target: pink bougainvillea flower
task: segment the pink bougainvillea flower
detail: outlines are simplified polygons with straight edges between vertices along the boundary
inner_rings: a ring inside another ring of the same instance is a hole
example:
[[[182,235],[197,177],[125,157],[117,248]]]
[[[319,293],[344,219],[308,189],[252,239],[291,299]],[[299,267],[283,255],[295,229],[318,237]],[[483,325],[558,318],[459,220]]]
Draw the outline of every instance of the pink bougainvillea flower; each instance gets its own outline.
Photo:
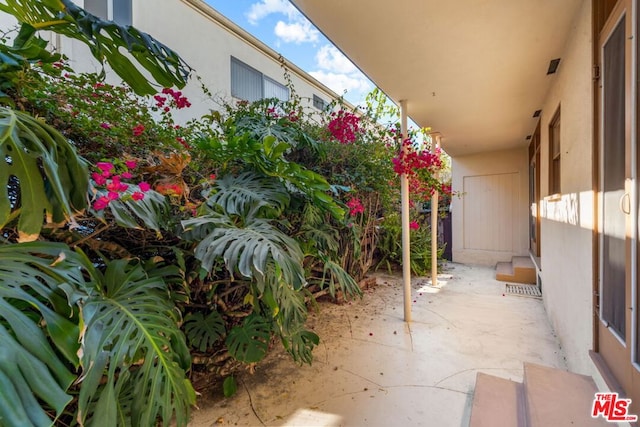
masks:
[[[159,95],[155,95],[154,98],[156,102],[156,105],[158,108],[163,107],[166,100],[166,97]]]
[[[412,230],[418,230],[420,227],[417,221],[411,221],[409,227]]]
[[[119,192],[109,191],[107,196],[109,199],[110,200],[117,200],[119,197]]]
[[[107,197],[103,196],[99,198],[93,203],[93,208],[98,211],[101,210],[105,209],[108,205],[110,201],[111,200]]]
[[[111,129],[112,125],[108,123],[102,122],[100,125],[101,128],[106,129]]]
[[[128,185],[121,182],[119,177],[121,176],[117,175],[115,176],[114,176],[110,183],[107,184],[106,188],[111,192],[119,193],[127,190],[128,189]]]
[[[132,195],[133,200],[138,201],[142,200],[146,196],[141,192],[134,192]]]
[[[357,139],[357,135],[360,131],[359,123],[360,119],[357,115],[344,110],[340,110],[331,114],[332,119],[330,121],[328,125],[328,129],[333,139],[343,144],[353,143]]]
[[[355,216],[360,213],[364,213],[364,207],[361,202],[358,198],[351,198],[346,204],[348,208],[349,207],[351,216]]]
[[[129,160],[125,161],[125,164],[128,169],[135,169],[137,165],[137,162],[133,160]]]
[[[108,162],[98,162],[96,165],[98,168],[104,172],[110,172],[114,169],[114,165],[112,163]]]
[[[130,172],[126,171],[128,172],[123,172],[121,175],[122,178],[127,179],[131,179],[133,176]]]
[[[92,178],[96,184],[97,185],[101,186],[106,184],[106,178],[100,174],[96,172],[93,172],[91,175]]]
[[[142,134],[143,133],[145,129],[144,125],[140,124],[138,124],[138,125],[132,128],[132,131],[134,136],[138,136]]]
[[[149,183],[143,181],[138,184],[139,188],[142,192],[146,192],[150,190],[151,188]]]

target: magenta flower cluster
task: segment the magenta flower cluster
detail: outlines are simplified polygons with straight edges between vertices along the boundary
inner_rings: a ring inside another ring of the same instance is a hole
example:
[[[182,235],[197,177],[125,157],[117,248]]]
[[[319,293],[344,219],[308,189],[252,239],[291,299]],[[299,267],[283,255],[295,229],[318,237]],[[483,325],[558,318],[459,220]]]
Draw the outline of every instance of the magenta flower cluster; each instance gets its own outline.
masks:
[[[354,143],[360,130],[359,121],[360,123],[360,118],[356,115],[344,110],[340,110],[337,112],[331,112],[331,119],[328,125],[328,129],[333,139],[334,139],[343,144]]]
[[[103,210],[108,206],[111,201],[127,197],[122,194],[128,190],[130,184],[123,182],[123,180],[133,179],[132,171],[137,167],[137,163],[131,159],[118,164],[118,168],[113,162],[99,162],[95,165],[99,171],[94,171],[91,175],[91,177],[97,187],[102,187],[107,190],[107,195],[98,197],[93,203],[92,208],[98,211]],[[140,191],[133,192],[130,196],[133,200],[138,201],[144,199],[144,193],[150,190],[150,185],[145,182],[141,182],[137,185]],[[116,169],[122,169],[120,173],[116,173]]]
[[[364,213],[364,207],[361,202],[360,199],[354,197],[349,200],[346,204],[347,206],[350,210],[349,213],[351,217],[355,216],[360,213]]]

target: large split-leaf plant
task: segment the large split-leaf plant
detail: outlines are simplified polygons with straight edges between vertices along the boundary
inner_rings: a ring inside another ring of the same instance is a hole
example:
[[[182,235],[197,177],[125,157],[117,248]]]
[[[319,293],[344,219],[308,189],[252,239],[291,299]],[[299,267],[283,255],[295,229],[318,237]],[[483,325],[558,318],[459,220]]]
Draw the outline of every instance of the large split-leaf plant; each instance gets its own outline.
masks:
[[[195,401],[195,393],[185,374],[190,365],[190,357],[184,337],[178,326],[178,313],[169,297],[168,283],[183,280],[177,268],[163,265],[162,260],[156,259],[143,263],[137,260],[104,261],[107,267],[102,272],[81,252],[70,251],[66,245],[48,242],[0,245],[0,385],[0,426],[47,426],[63,414],[72,400],[71,385],[79,384],[79,395],[74,404],[77,408],[76,418],[83,425],[118,425],[153,426],[159,418],[168,426],[174,416],[177,425],[186,425],[190,407]],[[74,373],[79,366],[81,375]]]
[[[279,180],[253,172],[246,172],[238,176],[227,175],[216,182],[215,191],[208,192],[201,216],[182,222],[185,229],[184,238],[195,242],[195,255],[206,270],[210,271],[218,260],[223,260],[229,273],[247,282],[247,299],[252,308],[252,314],[230,330],[226,340],[228,350],[234,358],[247,363],[257,362],[263,358],[267,351],[270,334],[274,332],[281,338],[285,347],[297,361],[310,363],[312,350],[319,342],[318,336],[304,327],[307,313],[302,290],[306,285],[303,263],[303,254],[297,241],[285,234],[286,224],[278,219],[290,201],[290,195]]]
[[[0,239],[0,349],[0,426],[49,426],[64,417],[66,423],[74,420],[83,425],[130,425],[151,426],[157,423],[186,425],[195,394],[186,375],[191,363],[184,337],[179,328],[180,319],[169,295],[169,284],[183,280],[176,268],[164,266],[158,257],[148,261],[92,259],[64,244],[46,242],[10,243],[15,229],[20,241],[36,240],[44,223],[73,225],[73,214],[86,208],[89,187],[87,167],[66,138],[44,122],[16,109],[10,99],[16,75],[37,63],[50,63],[60,58],[46,50],[46,42],[36,35],[39,30],[53,31],[85,43],[100,62],[106,62],[138,94],[155,93],[154,85],[184,87],[190,69],[177,54],[148,35],[134,29],[98,19],[68,0],[0,0],[0,11],[14,15],[22,27],[12,46],[4,45],[0,50],[0,95],[7,106],[0,107]]]

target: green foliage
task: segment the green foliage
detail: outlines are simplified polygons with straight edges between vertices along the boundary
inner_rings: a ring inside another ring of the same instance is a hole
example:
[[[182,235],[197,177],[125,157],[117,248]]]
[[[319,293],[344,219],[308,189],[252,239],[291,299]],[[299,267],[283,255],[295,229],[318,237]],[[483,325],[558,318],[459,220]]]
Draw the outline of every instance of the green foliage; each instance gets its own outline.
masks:
[[[225,324],[220,314],[215,310],[206,315],[202,312],[191,313],[185,316],[183,327],[190,345],[202,352],[204,352],[213,347],[213,345],[225,335],[226,331]]]
[[[226,344],[229,352],[235,359],[245,363],[254,363],[263,359],[267,352],[271,334],[271,323],[266,319],[255,313],[252,314],[245,318],[241,326],[236,326],[230,330],[226,340]]]
[[[107,208],[99,211],[92,208],[92,213],[96,218],[105,219],[105,209],[108,210],[117,224],[122,227],[126,228],[141,229],[150,229],[159,232],[166,229],[170,219],[169,212],[169,205],[167,198],[157,192],[152,190],[145,192],[143,200],[133,200],[132,195],[136,192],[140,192],[139,186],[130,184],[128,189],[121,193],[119,199],[111,200]],[[109,192],[105,189],[95,189],[95,197],[107,197]]]
[[[401,265],[402,261],[402,236],[401,217],[398,213],[387,216],[383,221],[381,225],[381,232],[380,241],[378,245],[378,250],[380,254],[380,260],[377,266],[386,265],[390,271],[393,266]],[[416,275],[421,276],[428,275],[431,271],[432,260],[431,243],[431,232],[425,223],[414,222],[420,227],[410,231],[410,262],[411,272]],[[442,255],[444,248],[438,248],[438,258]]]
[[[261,214],[268,217],[278,217],[290,203],[290,195],[279,181],[263,177],[251,172],[246,172],[237,176],[227,175],[216,181],[214,189],[206,200],[207,205],[218,208],[230,215],[253,216]],[[258,212],[261,208],[265,212]]]
[[[60,222],[71,219],[73,212],[82,209],[86,206],[86,191],[88,184],[88,174],[86,165],[77,155],[74,149],[64,137],[53,128],[27,114],[4,107],[0,107],[0,164],[4,164],[0,169],[0,229],[17,217],[18,221],[17,227],[21,241],[32,241],[38,237],[46,214],[47,222]]]
[[[39,37],[35,36],[35,28],[28,26],[23,26],[13,41],[13,45],[8,45],[0,42],[0,97],[4,97],[3,101],[11,103],[10,98],[7,98],[7,92],[14,88],[24,71],[36,63],[46,67],[60,60],[62,55],[56,53],[52,53],[46,49],[47,42]]]
[[[79,419],[85,421],[91,414],[95,420],[121,420],[130,419],[134,425],[153,425],[159,416],[167,426],[174,415],[177,425],[187,425],[190,407],[195,402],[195,393],[184,372],[190,367],[190,357],[184,336],[177,326],[178,314],[169,298],[167,282],[181,280],[178,268],[156,265],[151,259],[145,265],[137,261],[115,260],[108,263],[104,274],[85,261],[85,267],[91,279],[87,286],[73,297],[85,299],[82,308],[83,323],[81,365],[84,371],[78,404]],[[133,399],[128,393],[128,389],[132,391]]]
[[[199,142],[199,147],[212,159],[219,163],[221,174],[232,173],[237,173],[249,168],[263,175],[276,178],[285,185],[292,194],[307,198],[337,219],[341,219],[344,215],[344,209],[327,193],[331,190],[331,186],[323,176],[297,163],[286,159],[285,154],[292,149],[291,144],[278,140],[274,135],[268,135],[262,140],[256,140],[252,138],[250,133],[240,133],[236,127],[225,122],[229,127],[224,130],[224,137],[204,139]]]
[[[64,245],[48,243],[28,243],[19,245],[0,245],[0,343],[0,424],[8,426],[49,426],[52,421],[47,413],[50,408],[54,411],[55,417],[59,417],[73,397],[67,392],[76,377],[68,365],[77,366],[79,362],[77,357],[79,329],[77,324],[69,319],[70,310],[65,295],[59,287],[60,283],[79,284],[82,280],[81,272],[68,267],[64,260]],[[45,328],[41,328],[41,322],[45,324]],[[39,256],[31,255],[35,251]]]
[[[29,418],[31,425],[50,425],[47,410],[52,407],[59,417],[72,398],[68,391],[76,377],[69,367],[81,367],[78,415],[83,422],[94,424],[105,419],[120,420],[119,426],[128,418],[138,425],[153,425],[159,416],[166,425],[174,415],[177,425],[186,425],[190,407],[195,401],[195,394],[185,374],[190,364],[190,356],[183,336],[177,325],[177,313],[168,293],[167,283],[182,280],[175,267],[163,267],[151,261],[144,265],[137,261],[119,260],[108,262],[104,273],[100,271],[81,253],[72,252],[64,244],[35,242],[0,246],[0,334],[3,344],[0,354],[0,380],[5,385],[0,393],[0,402],[14,401],[9,405],[0,405],[0,417],[18,422]],[[22,412],[30,417],[9,418]]]
[[[107,419],[115,425],[185,424],[196,395],[187,377],[191,364],[189,350],[198,350],[198,359],[218,358],[223,344],[234,359],[251,364],[263,359],[276,336],[297,363],[310,363],[320,337],[305,327],[308,300],[318,289],[353,297],[361,294],[357,282],[367,271],[378,240],[379,220],[396,209],[397,193],[391,158],[398,142],[394,133],[374,122],[393,111],[388,106],[370,104],[364,111],[348,113],[353,139],[348,145],[335,142],[326,127],[332,118],[316,113],[306,116],[296,97],[290,104],[272,100],[238,105],[177,127],[170,111],[190,105],[172,86],[183,87],[190,69],[176,54],[138,30],[99,20],[66,0],[0,0],[0,10],[15,14],[23,24],[13,46],[0,46],[0,88],[14,107],[0,110],[0,153],[6,160],[0,170],[0,224],[5,242],[33,239],[49,221],[40,238],[66,242],[0,245],[0,422],[28,417],[32,425],[48,425],[55,421],[95,426]],[[38,30],[51,30],[88,43],[95,58],[106,61],[133,89],[104,84],[104,75],[76,74],[36,36]],[[94,166],[90,187],[86,163],[113,162],[113,173]],[[145,183],[114,190],[115,175]],[[236,392],[236,381],[229,376],[222,385],[226,396]],[[154,98],[136,96],[155,93],[155,84],[167,87]],[[415,247],[421,257],[422,240]]]
[[[299,290],[305,282],[302,266],[302,253],[297,242],[284,233],[268,219],[256,216],[262,208],[269,210],[278,210],[286,200],[286,194],[283,187],[265,185],[265,190],[262,194],[250,191],[252,179],[262,182],[269,181],[262,178],[245,174],[237,178],[222,179],[222,184],[217,184],[217,192],[205,201],[207,205],[221,208],[223,213],[219,213],[214,210],[197,218],[183,221],[183,226],[187,232],[185,238],[199,241],[195,249],[195,255],[202,263],[203,267],[209,272],[217,259],[223,259],[230,274],[240,273],[245,278],[256,279],[260,283],[264,283],[268,264],[275,263],[279,268],[284,281]],[[249,184],[248,191],[239,189],[244,183]],[[232,217],[233,212],[236,216],[243,212],[239,219]],[[232,209],[230,213],[223,208]]]
[[[165,87],[177,86],[181,88],[185,85],[191,70],[176,53],[147,34],[139,31],[135,28],[122,26],[112,21],[104,21],[88,13],[70,0],[44,0],[36,2],[29,0],[4,0],[0,5],[0,10],[15,16],[32,36],[36,33],[32,30],[49,30],[80,41],[88,45],[94,57],[102,63],[106,61],[117,74],[139,95],[152,94],[158,92],[129,58],[133,57],[139,66],[145,69],[160,86]],[[122,51],[128,52],[130,56],[125,55]]]
[[[231,397],[236,394],[237,390],[237,383],[234,377],[235,376],[230,376],[226,378],[225,379],[223,383],[223,393],[226,398]]]

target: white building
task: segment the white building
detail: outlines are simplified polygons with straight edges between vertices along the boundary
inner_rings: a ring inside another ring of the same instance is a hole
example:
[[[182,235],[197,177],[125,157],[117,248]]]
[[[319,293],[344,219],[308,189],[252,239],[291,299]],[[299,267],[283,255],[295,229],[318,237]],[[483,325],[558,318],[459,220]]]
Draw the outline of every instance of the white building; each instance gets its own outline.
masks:
[[[178,120],[201,116],[221,107],[221,101],[241,100],[254,101],[258,99],[275,97],[284,100],[290,99],[291,94],[286,82],[284,64],[291,78],[294,89],[310,112],[322,110],[329,102],[338,98],[337,94],[295,65],[280,57],[278,53],[200,0],[75,0],[77,4],[96,16],[112,20],[123,25],[131,25],[147,33],[179,54],[196,71],[183,91],[193,105],[190,109],[176,112]],[[50,34],[50,43],[57,51],[67,56],[73,69],[79,72],[99,72],[102,68],[92,57],[86,46],[80,42],[66,39],[56,34]],[[11,17],[2,16],[0,22],[6,28]],[[211,96],[205,95],[201,89],[202,84],[211,92]],[[119,82],[111,75],[109,80],[114,83]]]

